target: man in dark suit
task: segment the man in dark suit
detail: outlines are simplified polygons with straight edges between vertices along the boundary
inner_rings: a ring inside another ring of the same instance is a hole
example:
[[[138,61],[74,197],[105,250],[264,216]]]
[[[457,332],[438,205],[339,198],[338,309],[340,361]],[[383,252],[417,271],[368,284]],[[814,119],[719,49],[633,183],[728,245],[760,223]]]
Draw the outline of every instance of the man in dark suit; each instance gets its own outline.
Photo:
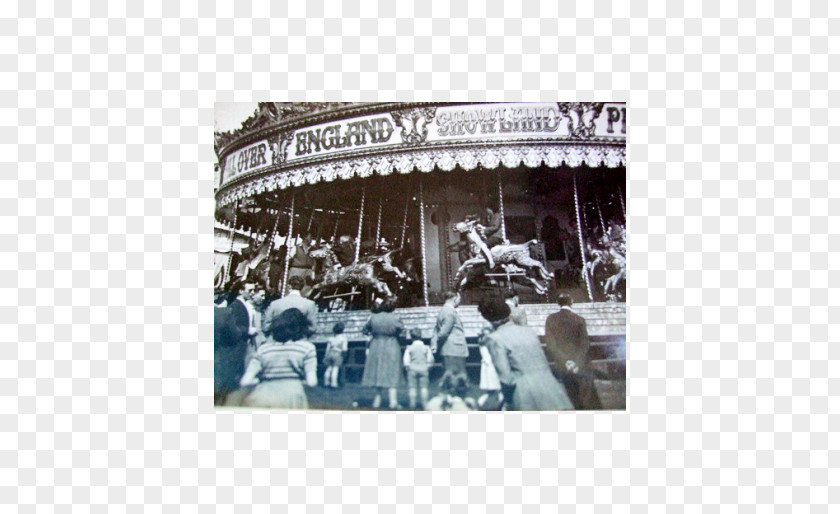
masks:
[[[230,395],[239,388],[239,381],[244,371],[248,337],[248,327],[247,312],[244,325],[241,319],[237,320],[237,309],[232,306],[239,302],[238,298],[230,302],[229,306],[224,307],[214,306],[214,405],[220,405],[231,404],[232,397],[237,395]],[[242,288],[239,284],[233,286],[240,290]]]
[[[562,380],[572,401],[577,409],[601,409],[600,401],[594,386],[593,369],[587,354],[589,349],[589,340],[585,319],[571,311],[572,299],[569,295],[559,295],[558,300],[561,309],[547,318],[545,326],[545,335],[546,349],[549,356],[554,362],[558,378]]]

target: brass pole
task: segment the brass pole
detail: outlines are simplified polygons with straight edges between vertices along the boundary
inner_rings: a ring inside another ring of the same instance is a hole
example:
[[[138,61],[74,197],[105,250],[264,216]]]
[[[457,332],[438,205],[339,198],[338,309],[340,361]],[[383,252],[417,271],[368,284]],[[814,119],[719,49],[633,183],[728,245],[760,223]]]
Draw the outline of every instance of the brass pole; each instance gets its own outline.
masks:
[[[381,228],[381,222],[382,212],[383,200],[381,196],[380,196],[378,204],[378,210],[376,228],[375,239],[377,246],[380,240]]]
[[[272,229],[268,236],[269,240],[269,249],[267,255],[267,260],[271,255],[271,254],[274,249],[274,239],[279,225],[280,217],[283,212],[279,210]]]
[[[331,242],[335,245],[339,224],[340,219],[342,214],[340,211],[336,211],[336,219],[333,230],[332,235]]]
[[[234,214],[232,227],[231,232],[231,238],[228,261],[227,266],[227,270],[225,284],[229,282],[232,274],[231,265],[232,265],[234,245],[236,234],[236,224],[238,215],[239,201],[240,200],[236,200],[234,208]]]
[[[355,254],[353,263],[356,264],[359,259],[361,242],[362,232],[364,214],[365,202],[366,190],[363,186],[360,206],[359,219],[356,242]]]
[[[589,278],[589,275],[586,270],[586,258],[581,220],[577,181],[576,178],[577,172],[575,171],[573,176],[574,188],[574,193],[578,231],[582,265],[582,272],[586,285],[587,291],[590,301],[594,301]]]
[[[289,244],[291,239],[293,229],[295,205],[295,197],[293,193],[291,201],[289,226],[286,239],[284,243],[287,249],[287,254],[285,259],[283,279],[281,291],[281,296],[285,296],[286,288],[287,284],[290,261],[288,257],[290,250]]]
[[[313,209],[310,216],[305,235],[311,235],[311,229],[313,222],[315,214],[315,210]]]
[[[606,228],[601,209],[599,200],[598,199],[596,195],[596,206],[602,230],[602,234],[606,236]]]
[[[426,307],[429,307],[428,291],[427,268],[426,252],[425,229],[425,217],[424,200],[422,176],[420,182],[420,190],[419,194],[420,206],[420,230],[421,252],[422,269],[423,289],[424,302]]]
[[[402,225],[402,228],[400,244],[400,248],[404,248],[405,244],[406,232],[410,199],[410,193],[407,192],[406,196],[404,214]]]
[[[501,171],[497,171],[498,185],[499,209],[501,220],[501,225],[500,227],[503,244],[506,240],[507,242],[504,210],[503,193],[502,180],[501,175]]]
[[[622,192],[620,186],[619,188],[618,195],[620,203],[622,208],[623,216],[626,223],[626,210],[623,198]]]

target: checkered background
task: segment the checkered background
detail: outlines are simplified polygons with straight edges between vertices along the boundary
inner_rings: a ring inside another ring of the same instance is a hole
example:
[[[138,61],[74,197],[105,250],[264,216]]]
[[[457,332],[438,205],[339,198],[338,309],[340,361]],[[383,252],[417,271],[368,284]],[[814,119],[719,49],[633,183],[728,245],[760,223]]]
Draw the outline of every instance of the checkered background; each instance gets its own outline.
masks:
[[[827,1],[767,2],[598,2],[542,9],[513,2],[378,2],[280,3],[138,2],[52,3],[29,1],[0,2],[0,197],[0,383],[0,501],[4,512],[246,512],[252,504],[264,511],[371,512],[370,502],[391,513],[402,503],[420,512],[496,512],[557,511],[556,503],[575,505],[583,512],[707,512],[703,505],[722,504],[724,512],[789,511],[826,512],[840,502],[838,438],[837,375],[829,379],[829,362],[838,357],[838,274],[828,257],[840,247],[840,237],[828,230],[838,222],[839,170],[829,168],[829,140],[838,140],[839,79],[840,3]],[[269,100],[612,100],[629,102],[628,412],[475,414],[219,412],[212,405],[213,102]]]

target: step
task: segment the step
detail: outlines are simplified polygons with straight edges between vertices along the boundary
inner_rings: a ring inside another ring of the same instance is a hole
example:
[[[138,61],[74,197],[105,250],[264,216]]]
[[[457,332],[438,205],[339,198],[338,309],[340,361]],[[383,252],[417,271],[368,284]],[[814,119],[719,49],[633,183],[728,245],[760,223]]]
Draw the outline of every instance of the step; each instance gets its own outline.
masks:
[[[589,336],[624,336],[626,332],[626,303],[581,303],[575,305],[573,310],[586,319]],[[368,340],[361,332],[370,315],[370,311],[364,310],[338,312],[322,312],[318,314],[319,321],[316,333],[313,337],[313,342],[325,342],[332,334],[332,328],[335,323],[340,321],[345,324],[345,333],[350,340]],[[421,328],[424,338],[430,338],[439,311],[441,306],[402,308],[395,311],[407,328]],[[559,309],[555,304],[523,304],[527,317],[528,324],[540,335],[544,335],[545,318]],[[476,306],[462,306],[457,309],[468,338],[476,338],[484,327],[489,326],[478,311]]]
[[[573,310],[586,319],[590,342],[589,356],[595,369],[605,378],[623,381],[626,376],[626,305],[622,303],[582,303],[574,305]],[[349,340],[349,350],[345,362],[345,381],[360,382],[365,360],[365,347],[370,338],[360,332],[370,316],[370,310],[337,312],[322,312],[318,314],[319,323],[317,332],[311,339],[318,351],[319,367],[322,362],[327,339],[331,336],[333,324],[340,321],[345,324],[345,333]],[[480,354],[477,339],[482,329],[489,326],[474,305],[465,305],[457,309],[466,333],[468,344],[467,368],[470,375],[477,375],[480,368]],[[420,327],[424,340],[429,341],[441,306],[425,307],[401,308],[395,311],[408,329]],[[549,304],[523,304],[529,325],[542,337],[546,318],[558,310],[558,306]],[[442,366],[438,362],[431,371],[432,378],[442,374]]]

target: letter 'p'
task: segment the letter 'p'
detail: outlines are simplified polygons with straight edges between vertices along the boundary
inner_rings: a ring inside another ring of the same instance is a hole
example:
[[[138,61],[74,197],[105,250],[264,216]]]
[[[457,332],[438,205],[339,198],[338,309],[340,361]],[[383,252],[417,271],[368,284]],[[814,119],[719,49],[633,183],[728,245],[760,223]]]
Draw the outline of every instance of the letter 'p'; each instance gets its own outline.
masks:
[[[621,111],[615,107],[607,107],[607,113],[608,117],[607,119],[608,123],[607,128],[607,133],[614,133],[613,124],[616,122],[621,121],[621,133],[626,133],[626,109],[622,107]]]

